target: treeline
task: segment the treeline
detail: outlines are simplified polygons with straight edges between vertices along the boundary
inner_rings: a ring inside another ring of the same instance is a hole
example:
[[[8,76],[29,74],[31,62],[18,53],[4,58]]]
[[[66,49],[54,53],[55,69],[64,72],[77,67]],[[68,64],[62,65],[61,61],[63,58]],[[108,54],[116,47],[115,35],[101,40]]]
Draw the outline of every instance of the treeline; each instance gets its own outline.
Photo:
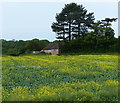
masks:
[[[106,39],[108,38],[102,37],[91,36],[91,34],[89,34],[85,36],[83,37],[85,38],[81,37],[80,37],[74,40],[69,41],[65,41],[65,44],[62,48],[62,53],[82,53],[80,52],[85,53],[93,53],[91,52],[96,53],[102,53],[111,52],[115,52],[119,53],[120,51],[120,45],[119,47],[120,43],[120,37],[118,38],[113,38],[110,40]]]
[[[111,26],[113,21],[114,22],[118,19],[116,18],[106,18],[102,20],[97,20],[95,21],[94,13],[93,12],[89,13],[83,6],[84,5],[78,5],[75,3],[69,3],[71,4],[66,4],[64,8],[63,8],[61,12],[56,14],[56,21],[52,23],[51,29],[52,27],[53,32],[55,32],[57,36],[55,37],[58,39],[60,39],[66,43],[62,49],[63,52],[82,52],[80,51],[87,52],[109,52],[109,51],[113,52],[118,51],[119,47],[118,46],[119,42],[118,44],[119,39],[114,37],[115,34],[114,31]]]
[[[7,40],[2,39],[0,40],[2,43],[2,54],[5,55],[3,54],[8,55],[18,55],[28,53],[32,53],[32,51],[38,51],[42,50],[45,46],[49,44],[49,41],[47,40],[43,40],[35,39],[23,41],[24,40],[11,40],[7,41]]]

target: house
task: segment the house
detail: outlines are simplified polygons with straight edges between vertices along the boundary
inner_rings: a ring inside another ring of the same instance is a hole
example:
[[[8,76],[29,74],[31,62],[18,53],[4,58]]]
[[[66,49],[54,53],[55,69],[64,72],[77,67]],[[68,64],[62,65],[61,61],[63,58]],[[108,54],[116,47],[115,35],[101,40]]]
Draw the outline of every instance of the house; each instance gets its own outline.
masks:
[[[46,47],[41,50],[41,52],[50,53],[53,55],[56,55],[60,53],[60,51],[59,44],[48,44]]]
[[[33,54],[40,53],[40,51],[33,51]]]

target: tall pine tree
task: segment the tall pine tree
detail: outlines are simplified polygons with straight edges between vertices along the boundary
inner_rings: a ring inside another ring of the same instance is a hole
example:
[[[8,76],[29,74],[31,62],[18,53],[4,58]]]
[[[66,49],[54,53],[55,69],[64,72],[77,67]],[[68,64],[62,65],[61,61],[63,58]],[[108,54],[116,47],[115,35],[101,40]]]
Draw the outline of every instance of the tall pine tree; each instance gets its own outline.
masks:
[[[83,36],[87,33],[89,28],[94,21],[94,18],[93,13],[87,13],[87,11],[82,5],[78,5],[75,3],[69,3],[71,4],[66,4],[65,6],[60,13],[56,15],[56,22],[53,22],[52,26],[51,26],[53,31],[56,33],[57,33],[57,38],[60,39],[66,40],[66,39],[70,40],[78,37],[79,36]]]

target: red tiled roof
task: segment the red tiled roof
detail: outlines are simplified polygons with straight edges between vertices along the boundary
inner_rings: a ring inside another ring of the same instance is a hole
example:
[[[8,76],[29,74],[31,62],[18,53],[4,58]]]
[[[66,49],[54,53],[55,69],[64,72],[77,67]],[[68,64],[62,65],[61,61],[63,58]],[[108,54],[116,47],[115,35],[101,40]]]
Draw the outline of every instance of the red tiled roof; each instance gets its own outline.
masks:
[[[49,44],[44,48],[41,50],[48,50],[55,49],[59,49],[59,45],[57,44]]]

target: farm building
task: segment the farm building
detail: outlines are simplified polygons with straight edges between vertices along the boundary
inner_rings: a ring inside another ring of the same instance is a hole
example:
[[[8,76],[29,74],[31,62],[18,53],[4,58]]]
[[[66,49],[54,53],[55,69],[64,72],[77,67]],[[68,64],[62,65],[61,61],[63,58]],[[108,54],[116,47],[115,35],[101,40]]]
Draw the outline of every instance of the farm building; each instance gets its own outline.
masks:
[[[40,53],[40,51],[33,51],[33,54]]]
[[[48,44],[46,47],[41,50],[41,52],[50,53],[53,55],[56,55],[60,53],[60,51],[59,44]]]

